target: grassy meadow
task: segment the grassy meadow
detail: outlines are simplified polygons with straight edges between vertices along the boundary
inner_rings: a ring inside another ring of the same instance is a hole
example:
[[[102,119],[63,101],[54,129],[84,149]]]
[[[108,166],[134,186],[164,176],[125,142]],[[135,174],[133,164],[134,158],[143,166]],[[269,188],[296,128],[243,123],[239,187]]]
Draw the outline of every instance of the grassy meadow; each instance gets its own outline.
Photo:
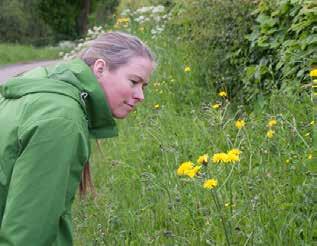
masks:
[[[217,89],[206,82],[204,86],[194,86],[195,81],[201,80],[202,63],[189,60],[187,47],[171,41],[176,37],[164,35],[152,40],[149,33],[142,30],[136,33],[153,48],[158,58],[158,66],[147,89],[145,102],[125,120],[118,121],[119,137],[100,141],[99,146],[93,141],[93,152],[91,158],[92,173],[96,196],[88,195],[87,199],[76,199],[73,210],[75,245],[314,245],[317,239],[316,220],[316,194],[314,190],[316,183],[315,154],[312,147],[313,131],[315,125],[313,109],[313,96],[310,90],[300,86],[296,91],[272,89],[269,95],[251,104],[241,104],[231,99],[226,88]],[[178,168],[185,162],[191,162],[196,168],[192,176]],[[221,157],[234,148],[241,152],[234,158],[230,160]],[[214,184],[204,189],[204,182],[211,178]],[[207,162],[198,161],[199,157],[208,154]]]
[[[77,201],[74,210],[76,245],[261,245],[312,245],[316,235],[314,229],[315,204],[313,163],[311,159],[311,133],[313,127],[309,94],[299,98],[287,98],[281,95],[275,95],[266,107],[256,112],[245,114],[242,107],[232,112],[229,102],[224,108],[214,109],[208,106],[194,107],[177,114],[171,105],[164,105],[168,97],[163,93],[160,97],[160,109],[153,108],[155,103],[149,94],[146,103],[137,110],[128,120],[119,122],[120,137],[103,141],[101,151],[95,148],[91,159],[95,186],[97,194],[95,200]],[[177,175],[176,171],[182,162],[189,161],[195,162],[201,154],[208,154],[211,158],[215,153],[228,151],[233,148],[241,150],[240,161],[235,163],[216,164],[209,159],[208,164],[202,167],[199,175],[193,178]],[[219,185],[211,190],[203,189],[202,181],[209,178],[217,179]],[[274,117],[278,123],[274,126],[274,134],[272,138],[267,137],[268,121]],[[236,115],[244,116],[245,126],[238,130],[235,125]]]
[[[2,66],[8,64],[12,64],[16,63],[34,61],[39,60],[43,60],[58,59],[59,55],[60,49],[51,47],[40,48],[36,48],[30,45],[11,44],[7,43],[0,43],[0,66]]]

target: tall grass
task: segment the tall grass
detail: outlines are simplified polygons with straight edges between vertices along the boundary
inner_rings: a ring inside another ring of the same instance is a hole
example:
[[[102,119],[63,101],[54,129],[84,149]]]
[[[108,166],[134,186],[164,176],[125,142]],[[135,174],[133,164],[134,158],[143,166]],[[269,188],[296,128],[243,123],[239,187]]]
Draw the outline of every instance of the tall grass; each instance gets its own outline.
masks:
[[[40,48],[36,48],[32,46],[28,45],[9,44],[5,43],[0,43],[0,66],[6,64],[11,64],[21,62],[25,62],[37,60],[44,60],[57,59],[59,58],[58,54],[60,50],[57,48],[50,47]]]
[[[98,151],[94,143],[91,161],[97,193],[96,199],[76,200],[73,208],[75,239],[75,245],[268,245],[312,245],[317,236],[314,230],[314,219],[316,215],[316,202],[313,191],[314,181],[313,160],[310,155],[312,151],[312,131],[314,126],[311,96],[306,92],[296,95],[281,94],[277,90],[261,104],[254,106],[252,112],[245,105],[234,105],[227,99],[218,96],[217,92],[211,88],[200,97],[199,89],[188,87],[200,69],[186,60],[186,50],[170,44],[165,46],[162,39],[150,45],[159,51],[160,66],[149,86],[144,104],[126,120],[118,121],[120,137],[101,141],[102,151]],[[215,153],[229,150],[238,147],[241,151],[240,162],[233,164],[214,164],[211,160],[198,177],[193,178],[176,176],[176,170],[182,162],[191,160],[195,163],[199,155],[207,153],[211,156]],[[201,184],[205,178],[214,178],[218,180],[218,186],[211,191],[204,189]],[[269,129],[267,123],[272,118],[276,119],[273,138],[268,138],[266,134]],[[246,124],[242,129],[235,128],[235,121],[240,118],[245,120]],[[210,105],[217,101],[221,104],[220,109],[213,109]],[[183,72],[186,65],[191,65],[191,72]]]

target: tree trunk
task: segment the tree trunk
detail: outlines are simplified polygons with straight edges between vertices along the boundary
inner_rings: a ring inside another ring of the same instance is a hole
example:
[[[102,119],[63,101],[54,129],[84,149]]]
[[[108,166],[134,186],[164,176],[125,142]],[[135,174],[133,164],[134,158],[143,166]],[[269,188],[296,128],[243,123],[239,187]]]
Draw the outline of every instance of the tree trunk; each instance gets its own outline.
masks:
[[[91,4],[91,0],[81,0],[81,9],[78,21],[78,27],[80,36],[82,36],[86,34],[88,30],[88,17],[90,10]]]

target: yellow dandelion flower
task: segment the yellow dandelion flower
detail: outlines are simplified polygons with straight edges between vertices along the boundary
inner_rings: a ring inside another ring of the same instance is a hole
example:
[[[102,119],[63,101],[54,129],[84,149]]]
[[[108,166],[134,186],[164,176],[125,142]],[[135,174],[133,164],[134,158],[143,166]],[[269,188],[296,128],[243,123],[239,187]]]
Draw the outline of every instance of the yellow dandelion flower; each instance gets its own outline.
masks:
[[[186,170],[184,171],[184,175],[186,175],[192,178],[197,175],[197,174],[201,168],[201,166],[196,166],[191,169]]]
[[[313,77],[317,77],[317,69],[314,69],[310,71],[310,76]]]
[[[220,104],[218,103],[216,103],[212,105],[213,110],[214,109],[218,109],[220,106]]]
[[[267,136],[269,138],[273,138],[273,136],[275,133],[275,131],[271,130],[267,131],[266,137]]]
[[[314,125],[314,121],[312,121],[311,120],[310,125]]]
[[[313,154],[309,154],[308,157],[309,160],[311,160],[313,156],[311,155]]]
[[[227,97],[227,93],[224,91],[222,91],[217,94],[221,97]]]
[[[236,121],[235,124],[236,128],[240,129],[244,127],[245,127],[245,121],[241,119],[240,119]]]
[[[187,65],[184,69],[184,72],[190,72],[191,70],[192,69],[188,66]]]
[[[240,159],[238,155],[231,153],[232,154],[227,154],[227,158],[226,161],[229,162],[233,162],[234,163],[240,161]]]
[[[291,163],[290,162],[290,160],[288,159],[284,162],[287,164]]]
[[[269,120],[268,125],[268,127],[272,127],[276,125],[277,123],[278,122],[274,119],[270,119],[272,120]]]
[[[231,204],[229,203],[225,203],[224,206],[227,207]]]
[[[238,155],[238,157],[241,153],[241,151],[239,149],[235,148],[233,149],[232,149],[229,151],[228,152],[229,156],[231,154]]]
[[[188,161],[189,162],[183,162],[179,167],[177,170],[177,175],[181,176],[186,175],[185,172],[187,172],[189,170],[193,169],[194,165],[192,162]]]
[[[210,190],[214,188],[218,185],[218,181],[215,179],[207,179],[209,180],[205,180],[203,184],[203,188],[208,189]]]
[[[197,161],[197,163],[205,165],[209,164],[208,163],[208,154],[205,154],[201,156],[200,155]]]
[[[222,152],[221,153],[217,153],[213,155],[212,160],[213,163],[218,163],[227,159],[227,154]]]
[[[219,162],[226,163],[234,163],[240,161],[240,157],[239,156],[241,152],[237,149],[233,149],[229,151],[227,152],[229,153],[224,153],[222,152],[214,154],[212,158],[212,162],[215,163],[221,163]]]
[[[160,104],[155,104],[154,107],[155,109],[159,109],[160,108]]]

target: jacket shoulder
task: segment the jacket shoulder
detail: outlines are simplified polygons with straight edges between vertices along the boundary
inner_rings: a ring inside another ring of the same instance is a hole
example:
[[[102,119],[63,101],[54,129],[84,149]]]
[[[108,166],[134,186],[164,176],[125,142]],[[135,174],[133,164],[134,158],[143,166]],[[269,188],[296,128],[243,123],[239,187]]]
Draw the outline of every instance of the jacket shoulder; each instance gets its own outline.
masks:
[[[29,125],[41,120],[58,118],[61,120],[70,120],[75,123],[80,125],[83,128],[88,128],[87,118],[85,113],[81,106],[77,101],[70,97],[61,94],[51,93],[37,93],[35,94],[30,94],[24,97],[24,103],[22,112],[20,120],[20,125]]]

